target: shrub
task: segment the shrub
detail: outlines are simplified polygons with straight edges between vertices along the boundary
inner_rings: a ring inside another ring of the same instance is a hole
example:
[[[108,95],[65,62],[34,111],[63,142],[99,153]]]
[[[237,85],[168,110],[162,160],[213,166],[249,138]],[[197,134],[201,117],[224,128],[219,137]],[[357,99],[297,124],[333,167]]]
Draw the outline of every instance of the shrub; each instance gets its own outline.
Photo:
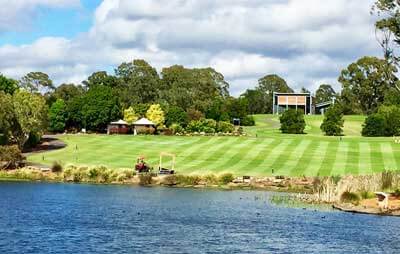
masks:
[[[280,129],[282,133],[293,134],[303,134],[306,124],[304,119],[304,115],[302,111],[294,110],[295,109],[290,109],[286,111],[281,115],[280,120],[281,125]]]
[[[379,106],[378,114],[380,114],[385,120],[385,131],[384,135],[387,136],[399,136],[400,134],[400,108],[397,106],[381,106],[380,108]]]
[[[193,186],[198,185],[201,181],[201,177],[196,175],[191,175],[193,176],[187,175],[188,176],[180,175],[176,175],[176,178],[177,184],[184,185]]]
[[[326,113],[323,121],[320,127],[321,130],[328,136],[337,136],[342,135],[343,130],[342,130],[344,122],[343,118],[343,114],[342,110],[338,104],[334,104],[333,106],[330,106]]]
[[[379,114],[372,114],[366,118],[364,124],[363,123],[362,134],[363,136],[374,137],[384,136],[385,132],[385,120],[383,116]]]
[[[139,177],[139,184],[143,186],[150,185],[152,184],[152,175],[150,174],[140,174]]]
[[[162,183],[163,185],[172,186],[177,184],[177,180],[175,175],[168,175],[164,177],[163,176]]]
[[[186,129],[190,132],[200,132],[211,133],[215,133],[217,125],[216,121],[212,119],[201,119],[203,120],[199,120],[191,121]]]
[[[361,198],[364,199],[371,199],[375,197],[375,194],[372,192],[371,192],[364,190],[365,191],[361,191],[360,194]]]
[[[51,171],[55,173],[59,173],[62,172],[63,167],[62,166],[59,162],[55,161],[54,161],[51,167]]]
[[[75,168],[72,172],[72,176],[73,180],[72,178],[73,181],[79,183],[77,182],[81,182],[84,179],[86,174],[85,173],[86,169],[82,168]]]
[[[242,119],[241,120],[241,125],[244,126],[253,126],[255,125],[255,121],[253,116],[249,115],[250,116],[247,116]]]
[[[382,174],[381,178],[382,180],[381,186],[382,190],[390,189],[392,186],[394,176],[394,172],[390,171],[384,171],[380,174]]]
[[[208,184],[212,185],[216,185],[219,184],[219,179],[216,175],[212,174],[211,174],[204,176],[204,181]]]
[[[172,126],[173,124],[177,124],[181,126],[186,126],[188,122],[188,115],[182,108],[175,106],[171,106],[173,107],[170,107],[166,115],[166,125],[168,126]]]
[[[222,121],[221,121],[217,123],[217,132],[228,133],[232,133],[234,130],[234,125],[228,122]]]
[[[234,178],[233,174],[229,173],[224,173],[226,174],[222,174],[219,178],[219,182],[223,185],[225,185],[231,183],[234,179]]]
[[[175,123],[171,125],[170,128],[171,129],[173,134],[182,133],[184,132],[184,128],[179,124]]]
[[[187,110],[188,121],[196,121],[204,118],[205,117],[203,113],[195,109],[191,108]]]
[[[30,133],[27,141],[25,142],[24,147],[25,148],[32,148],[36,146],[36,145],[40,143],[41,137],[41,135],[37,133]]]
[[[346,192],[343,192],[340,198],[340,201],[343,203],[349,203],[358,204],[359,200],[360,202],[360,197],[355,193],[348,191],[344,191]]]
[[[14,145],[12,146],[0,146],[0,169],[12,169],[17,167],[21,164],[24,159],[24,157],[21,152],[18,146]]]

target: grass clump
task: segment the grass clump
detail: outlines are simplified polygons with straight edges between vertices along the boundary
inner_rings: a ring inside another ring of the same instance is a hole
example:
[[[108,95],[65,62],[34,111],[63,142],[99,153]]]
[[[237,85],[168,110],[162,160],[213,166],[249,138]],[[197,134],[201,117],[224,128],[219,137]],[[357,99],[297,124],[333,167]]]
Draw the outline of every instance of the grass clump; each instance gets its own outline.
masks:
[[[61,173],[63,169],[62,165],[58,161],[54,161],[51,167],[51,171],[54,173]]]
[[[344,191],[346,192],[343,192],[340,198],[340,201],[343,203],[347,203],[358,204],[360,200],[360,198],[356,193],[348,191]]]
[[[139,174],[139,184],[143,186],[150,185],[152,184],[152,174],[148,174],[150,173],[146,174]]]
[[[219,183],[223,185],[226,185],[230,183],[234,180],[234,178],[233,174],[229,173],[224,173],[226,174],[222,174],[219,178]]]
[[[199,185],[201,181],[202,180],[200,176],[194,175],[177,175],[176,178],[177,184],[189,186],[192,186]]]

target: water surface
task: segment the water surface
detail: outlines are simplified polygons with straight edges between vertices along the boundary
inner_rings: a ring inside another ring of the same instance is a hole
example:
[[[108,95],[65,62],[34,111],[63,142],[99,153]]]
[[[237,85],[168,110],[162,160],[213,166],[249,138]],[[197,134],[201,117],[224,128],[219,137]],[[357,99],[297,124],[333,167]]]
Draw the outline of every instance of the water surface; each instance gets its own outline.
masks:
[[[319,211],[277,207],[269,203],[269,192],[200,190],[160,188],[145,188],[126,186],[112,186],[34,183],[4,183],[0,184],[0,252],[5,253],[190,253],[400,253],[400,218],[359,215],[329,211]]]

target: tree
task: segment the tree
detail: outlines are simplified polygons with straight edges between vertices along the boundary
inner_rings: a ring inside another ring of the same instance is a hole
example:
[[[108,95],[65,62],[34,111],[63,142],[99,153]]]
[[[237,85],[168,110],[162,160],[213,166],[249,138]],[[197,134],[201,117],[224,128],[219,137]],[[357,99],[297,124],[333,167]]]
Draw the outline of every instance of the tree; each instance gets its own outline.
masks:
[[[134,123],[137,119],[138,121],[138,117],[136,113],[132,107],[128,107],[130,108],[124,110],[124,121],[125,121],[130,124]]]
[[[210,106],[215,98],[225,98],[229,95],[228,91],[229,85],[224,79],[223,75],[211,68],[189,69],[179,65],[175,65],[167,68],[163,68],[162,73],[162,99],[171,105],[180,107],[185,110],[192,108],[200,111],[204,113]]]
[[[159,97],[160,90],[162,90],[161,85],[160,78],[157,72],[157,70],[145,61],[140,59],[136,59],[131,62],[127,63],[122,63],[115,71],[117,77],[121,80],[122,86],[120,94],[123,105],[132,105],[140,103],[153,103],[157,101]]]
[[[400,134],[400,108],[397,106],[392,106],[381,106],[378,111],[378,114],[382,116],[385,120],[385,125],[384,132],[385,136],[399,136]]]
[[[166,116],[166,124],[168,127],[172,125],[173,124],[179,124],[179,125],[184,127],[187,125],[188,121],[188,115],[182,108],[175,106],[171,106],[168,110]]]
[[[110,75],[108,75],[106,71],[97,71],[99,72],[95,72],[90,75],[87,80],[82,82],[88,89],[92,88],[95,86],[101,85],[113,88],[118,86],[119,84],[117,77]]]
[[[38,92],[44,94],[55,89],[52,81],[47,74],[46,74],[42,72],[31,72],[27,74],[20,80],[20,86],[30,92],[34,93]]]
[[[292,93],[295,91],[289,87],[284,79],[275,74],[271,74],[273,75],[269,75],[265,76],[258,81],[258,85],[257,89],[264,93],[265,94],[267,99],[265,101],[266,109],[266,113],[272,113],[273,95],[274,92],[288,93]]]
[[[336,94],[335,90],[333,89],[331,85],[327,84],[321,84],[317,90],[316,93],[316,103],[321,103],[331,101],[335,98]]]
[[[117,97],[115,97],[111,88],[103,85],[98,85],[89,89],[89,90],[82,98],[78,103],[81,107],[80,112],[83,126],[89,130],[98,131],[105,131],[107,126],[110,122],[115,120],[121,118],[121,108]]]
[[[65,103],[62,99],[57,99],[52,105],[49,110],[49,130],[53,132],[62,132],[65,130],[67,118],[67,107]]]
[[[282,133],[293,134],[303,134],[306,124],[304,119],[304,115],[302,111],[299,111],[294,109],[290,109],[286,111],[281,115],[280,120],[281,125],[280,129]]]
[[[321,130],[328,136],[337,136],[342,135],[344,122],[343,118],[343,114],[342,110],[338,104],[333,104],[335,105],[330,106],[326,113],[323,121],[320,127]]]
[[[342,85],[342,90],[341,99],[345,105],[346,104],[351,105],[352,108],[360,108],[364,114],[376,112],[377,108],[383,103],[385,92],[392,87],[397,80],[395,74],[397,70],[395,67],[389,64],[384,60],[373,57],[363,57],[356,62],[351,64],[340,73],[339,81]]]
[[[162,127],[164,124],[165,119],[164,112],[159,104],[154,104],[152,105],[151,105],[146,114],[146,117],[156,125],[156,127]]]
[[[55,98],[57,99],[61,99],[66,103],[67,103],[76,97],[82,96],[85,92],[84,88],[81,85],[77,86],[73,84],[62,84],[55,89],[54,94]]]
[[[23,90],[19,90],[14,93],[13,98],[13,105],[15,117],[17,123],[13,130],[13,136],[16,140],[20,149],[22,149],[30,136],[31,135],[41,135],[46,128],[48,109],[45,99],[40,95],[36,94],[32,94],[28,92]]]
[[[379,114],[375,113],[368,116],[366,119],[362,129],[362,136],[377,137],[386,135],[385,134],[385,120],[383,116]]]
[[[311,93],[307,88],[303,87],[300,89],[300,93]]]
[[[12,94],[18,89],[18,83],[16,80],[8,78],[0,74],[0,91],[4,91],[5,93]]]
[[[2,145],[6,144],[11,133],[14,122],[15,117],[14,114],[14,110],[13,106],[12,97],[10,94],[7,94],[2,91],[0,91],[0,106],[1,104],[0,111],[0,145]]]
[[[243,93],[240,97],[244,98],[249,102],[247,112],[248,110],[248,114],[264,114],[268,113],[268,109],[267,111],[269,100],[268,102],[269,95],[263,92],[259,89],[247,89],[245,93]]]

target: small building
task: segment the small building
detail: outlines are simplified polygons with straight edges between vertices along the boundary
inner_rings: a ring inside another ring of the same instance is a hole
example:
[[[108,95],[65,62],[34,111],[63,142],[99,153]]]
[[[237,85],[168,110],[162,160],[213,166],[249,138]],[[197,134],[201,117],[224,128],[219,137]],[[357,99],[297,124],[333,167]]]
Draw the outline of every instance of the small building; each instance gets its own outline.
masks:
[[[112,122],[108,125],[107,132],[107,134],[111,135],[112,134],[128,134],[130,130],[130,126],[129,125],[126,121],[122,120],[118,120],[120,121]]]
[[[133,123],[134,131],[135,135],[137,133],[152,134],[154,133],[156,129],[156,125],[152,122],[146,118],[142,118],[137,121]]]
[[[313,102],[314,100],[310,93],[282,93],[274,92],[273,95],[273,114],[278,114],[282,113],[287,110],[292,108],[297,110],[301,110],[304,111],[304,114],[314,114],[315,112],[315,108]]]

